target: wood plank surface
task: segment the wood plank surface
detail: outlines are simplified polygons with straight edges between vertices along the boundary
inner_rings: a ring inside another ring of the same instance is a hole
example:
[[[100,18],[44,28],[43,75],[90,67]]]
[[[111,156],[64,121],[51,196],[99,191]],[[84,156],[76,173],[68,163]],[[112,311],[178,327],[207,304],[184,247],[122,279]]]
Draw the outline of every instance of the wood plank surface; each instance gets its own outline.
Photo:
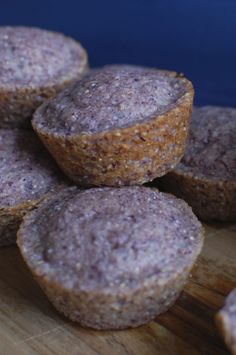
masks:
[[[0,355],[49,355],[53,354],[66,355],[113,355],[141,355],[168,354],[194,355],[205,354],[210,355],[229,354],[222,341],[215,326],[214,317],[217,310],[222,306],[224,298],[231,289],[236,286],[236,225],[219,225],[206,225],[206,236],[203,250],[178,301],[168,312],[158,317],[155,321],[136,329],[121,331],[100,331],[86,330],[62,317],[50,304],[32,277],[15,246],[0,249]]]

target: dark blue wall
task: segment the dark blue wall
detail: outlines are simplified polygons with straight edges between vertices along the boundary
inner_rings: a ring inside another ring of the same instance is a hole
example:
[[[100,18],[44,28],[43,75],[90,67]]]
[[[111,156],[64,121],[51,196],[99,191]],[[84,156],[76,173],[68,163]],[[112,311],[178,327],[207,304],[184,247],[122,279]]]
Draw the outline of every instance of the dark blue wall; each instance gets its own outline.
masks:
[[[0,0],[0,25],[24,25],[37,26],[64,32],[80,40],[87,49],[90,55],[90,62],[92,66],[98,66],[108,63],[132,63],[177,70],[183,72],[194,82],[196,90],[196,104],[203,104],[209,103],[236,106],[236,0],[82,0]]]

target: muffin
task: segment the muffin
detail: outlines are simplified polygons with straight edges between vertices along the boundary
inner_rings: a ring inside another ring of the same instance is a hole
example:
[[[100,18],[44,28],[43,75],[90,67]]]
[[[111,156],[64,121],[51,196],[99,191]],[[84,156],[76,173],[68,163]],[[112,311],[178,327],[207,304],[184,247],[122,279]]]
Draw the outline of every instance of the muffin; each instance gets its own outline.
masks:
[[[201,219],[207,221],[215,220],[222,221],[235,221],[236,217],[236,109],[223,107],[209,106],[194,109],[190,126],[190,134],[185,154],[180,164],[175,169],[160,180],[158,185],[160,188],[173,193],[187,201],[197,216]]]
[[[25,217],[18,233],[18,245],[25,261],[53,305],[64,315],[86,327],[98,329],[118,329],[138,326],[147,322],[168,309],[176,299],[183,287],[191,268],[202,248],[203,234],[201,225],[185,202],[167,194],[146,187],[96,188],[80,191],[73,187],[42,203],[38,208]]]
[[[58,168],[35,134],[28,131],[16,129],[0,129],[0,221],[0,246],[9,245],[16,242],[16,233],[25,213],[34,208],[46,196],[53,193],[66,185]]]
[[[83,186],[98,186],[102,185],[115,186],[141,184],[164,174],[175,167],[183,155],[191,111],[193,96],[193,88],[191,83],[182,76],[175,73],[142,67],[123,65],[114,65],[91,71],[74,85],[40,107],[33,116],[33,127],[62,169],[76,184]]]
[[[79,43],[61,34],[35,28],[19,27],[0,27],[0,127],[6,128],[26,126],[30,124],[30,118],[37,107],[40,106],[45,99],[50,98],[80,77],[87,67],[87,56],[86,52]]]
[[[217,313],[216,317],[216,321],[220,331],[225,341],[225,342],[233,355],[236,355],[236,289],[235,289],[227,296],[224,307]]]

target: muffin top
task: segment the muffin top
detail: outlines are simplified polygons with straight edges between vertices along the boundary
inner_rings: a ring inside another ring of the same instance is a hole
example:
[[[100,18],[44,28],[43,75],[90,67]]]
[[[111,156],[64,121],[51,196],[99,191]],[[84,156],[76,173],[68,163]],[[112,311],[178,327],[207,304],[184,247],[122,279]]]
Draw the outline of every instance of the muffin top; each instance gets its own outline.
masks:
[[[76,188],[68,189],[40,206],[35,212],[29,214],[22,226],[19,235],[19,244],[24,257],[29,265],[37,274],[54,280],[62,284],[67,288],[72,288],[89,291],[110,290],[124,290],[136,288],[153,278],[162,284],[175,275],[190,267],[193,261],[200,250],[202,244],[201,225],[185,202],[167,194],[145,187],[125,187],[123,188],[95,188],[78,192]]]
[[[23,88],[31,88],[48,86],[63,82],[65,80],[70,80],[78,75],[83,71],[87,64],[87,56],[85,51],[79,43],[61,34],[35,28],[21,27],[0,27],[0,89]]]
[[[33,133],[28,131],[15,129],[14,130],[2,129],[0,131],[0,208],[5,207],[13,207],[19,204],[40,198],[43,195],[49,192],[63,184],[62,179],[62,175],[53,160],[50,156],[37,137]]]
[[[236,180],[236,109],[232,108],[212,106],[204,106],[206,107],[195,108],[191,120],[189,138],[184,157],[181,162],[177,167],[176,170],[184,171],[193,173],[197,175],[201,175],[209,177],[213,179],[230,180]]]
[[[44,129],[53,133],[62,135],[89,134],[120,128],[126,127],[154,118],[158,115],[162,114],[174,107],[179,99],[186,94],[190,83],[185,79],[172,72],[164,71],[142,67],[123,65],[112,65],[91,71],[81,79],[73,86],[57,95],[54,99],[46,103],[36,111],[33,122],[40,129]]]

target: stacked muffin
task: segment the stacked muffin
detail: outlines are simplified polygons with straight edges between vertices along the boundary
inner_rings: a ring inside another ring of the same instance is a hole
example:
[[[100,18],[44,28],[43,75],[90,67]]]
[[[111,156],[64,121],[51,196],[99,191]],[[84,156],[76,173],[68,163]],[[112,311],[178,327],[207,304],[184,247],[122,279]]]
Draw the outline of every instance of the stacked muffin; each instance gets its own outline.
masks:
[[[233,355],[235,355],[236,353],[236,289],[233,289],[226,298],[224,306],[220,310],[216,315],[216,323],[222,336],[223,337],[226,344],[230,350]]]
[[[236,109],[234,108],[211,106],[205,106],[200,108],[195,108],[193,112],[190,128],[190,132],[185,154],[182,160],[173,171],[169,173],[158,182],[160,188],[173,193],[187,201],[200,219],[207,221],[215,221],[232,222],[236,220]]]
[[[64,88],[70,85],[86,71],[88,66],[86,53],[79,43],[60,34],[34,28],[16,27],[0,27],[0,150],[1,154],[0,167],[1,176],[0,181],[0,246],[12,244],[15,240],[17,231],[25,213],[34,208],[47,196],[54,193],[69,184],[36,135],[32,132],[31,123],[32,115],[36,108],[46,99],[52,97]]]
[[[0,77],[3,83],[0,92],[0,115],[2,127],[9,127],[1,130],[3,158],[1,163],[2,175],[2,244],[14,240],[15,234],[24,215],[24,220],[18,232],[18,243],[23,257],[47,296],[59,311],[83,325],[97,329],[116,329],[137,326],[149,321],[169,308],[177,298],[202,247],[204,230],[189,206],[182,200],[153,188],[140,186],[177,169],[185,151],[194,94],[192,84],[183,76],[173,72],[127,65],[112,65],[97,69],[88,70],[86,51],[77,43],[61,35],[37,29],[7,27],[0,29]],[[23,127],[29,126],[33,111],[32,127],[49,152],[45,151],[31,130],[25,131]],[[64,174],[60,173],[56,162]]]

